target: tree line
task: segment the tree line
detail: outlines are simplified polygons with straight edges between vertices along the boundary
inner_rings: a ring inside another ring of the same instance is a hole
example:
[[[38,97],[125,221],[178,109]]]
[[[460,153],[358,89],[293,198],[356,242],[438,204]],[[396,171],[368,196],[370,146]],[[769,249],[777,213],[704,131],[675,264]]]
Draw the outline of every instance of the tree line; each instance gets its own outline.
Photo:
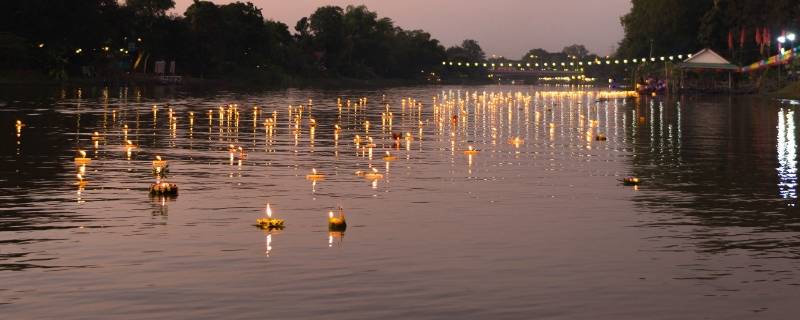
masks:
[[[658,56],[680,53],[695,52],[707,47],[718,52],[735,63],[746,64],[777,53],[778,44],[777,37],[787,32],[800,33],[800,1],[792,0],[632,0],[631,10],[620,19],[625,33],[616,53],[621,57],[643,57]]]
[[[381,17],[364,6],[323,6],[301,19],[291,28],[282,22],[265,19],[261,9],[248,2],[236,2],[220,5],[207,1],[195,0],[182,15],[171,15],[167,13],[175,6],[174,0],[127,0],[119,4],[117,0],[27,0],[0,2],[0,70],[40,70],[55,78],[62,78],[84,74],[89,70],[92,74],[106,76],[120,74],[152,72],[154,61],[177,61],[176,73],[206,78],[245,77],[278,82],[294,77],[325,77],[424,79],[436,71],[447,57],[445,48],[427,32],[420,30],[405,30],[395,25],[391,18]]]

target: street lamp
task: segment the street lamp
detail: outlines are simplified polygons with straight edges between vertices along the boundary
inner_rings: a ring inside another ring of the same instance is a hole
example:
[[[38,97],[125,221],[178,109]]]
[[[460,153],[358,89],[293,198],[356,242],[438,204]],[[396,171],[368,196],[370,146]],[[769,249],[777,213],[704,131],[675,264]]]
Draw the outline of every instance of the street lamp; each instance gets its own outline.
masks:
[[[793,44],[794,40],[796,39],[796,35],[793,33],[789,33],[778,37],[777,40],[781,45],[785,44],[788,40],[790,43],[790,49],[794,51]],[[781,46],[779,59],[777,60],[779,61],[778,66],[778,85],[780,88],[780,73],[782,66],[782,56],[784,52],[784,48]]]

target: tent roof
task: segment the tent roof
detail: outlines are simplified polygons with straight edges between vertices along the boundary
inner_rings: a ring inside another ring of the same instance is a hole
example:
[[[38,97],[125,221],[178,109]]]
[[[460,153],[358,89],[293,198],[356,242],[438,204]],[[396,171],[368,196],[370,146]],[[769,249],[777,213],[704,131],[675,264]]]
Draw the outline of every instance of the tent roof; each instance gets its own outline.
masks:
[[[739,70],[738,66],[732,64],[727,60],[709,48],[705,48],[686,59],[677,66],[683,69],[712,69],[735,70]]]

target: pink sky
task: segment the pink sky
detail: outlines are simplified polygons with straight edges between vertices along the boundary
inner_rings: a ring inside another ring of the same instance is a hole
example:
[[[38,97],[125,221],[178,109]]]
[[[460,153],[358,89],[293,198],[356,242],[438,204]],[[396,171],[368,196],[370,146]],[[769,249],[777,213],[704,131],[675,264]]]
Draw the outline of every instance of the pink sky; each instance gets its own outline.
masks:
[[[405,29],[422,29],[429,32],[446,46],[456,45],[468,37],[477,40],[488,55],[495,54],[517,59],[530,49],[539,47],[552,51],[559,51],[565,46],[576,43],[583,44],[592,52],[604,55],[611,53],[622,36],[619,18],[630,9],[630,0],[607,0],[597,1],[575,0],[507,0],[485,1],[427,0],[298,0],[294,1],[262,0],[250,0],[262,10],[264,17],[286,23],[292,31],[297,20],[312,13],[317,7],[325,5],[365,5],[380,16],[392,18],[397,25]],[[176,0],[175,13],[182,14],[193,0]],[[220,5],[234,1],[212,0]]]

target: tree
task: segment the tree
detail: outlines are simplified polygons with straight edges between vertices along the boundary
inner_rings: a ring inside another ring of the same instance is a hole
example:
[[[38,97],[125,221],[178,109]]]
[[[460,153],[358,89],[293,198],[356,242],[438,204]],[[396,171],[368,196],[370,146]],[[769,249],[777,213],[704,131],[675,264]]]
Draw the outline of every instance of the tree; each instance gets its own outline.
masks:
[[[577,59],[582,59],[588,56],[590,52],[586,49],[584,45],[574,44],[563,48],[562,53],[566,54],[566,55],[574,57]]]
[[[456,61],[478,62],[485,60],[485,54],[480,46],[477,41],[470,39],[465,39],[460,46],[454,46],[447,49],[447,55],[448,59]]]
[[[164,16],[168,10],[174,8],[175,4],[174,0],[125,0],[125,6],[133,9],[136,14],[144,16],[148,16],[152,17],[159,16]]]
[[[620,20],[624,30],[624,36],[617,51],[618,55],[624,57],[649,57],[652,51],[652,55],[663,55],[680,53],[693,52],[699,49],[698,32],[702,17],[712,7],[714,2],[720,0],[632,0],[632,7],[630,12],[624,16]]]
[[[317,9],[309,18],[309,28],[314,38],[314,47],[321,52],[320,57],[326,68],[333,72],[337,72],[342,64],[342,59],[345,54],[350,48],[350,44],[345,43],[345,30],[343,18],[343,8],[336,6],[324,6]]]

